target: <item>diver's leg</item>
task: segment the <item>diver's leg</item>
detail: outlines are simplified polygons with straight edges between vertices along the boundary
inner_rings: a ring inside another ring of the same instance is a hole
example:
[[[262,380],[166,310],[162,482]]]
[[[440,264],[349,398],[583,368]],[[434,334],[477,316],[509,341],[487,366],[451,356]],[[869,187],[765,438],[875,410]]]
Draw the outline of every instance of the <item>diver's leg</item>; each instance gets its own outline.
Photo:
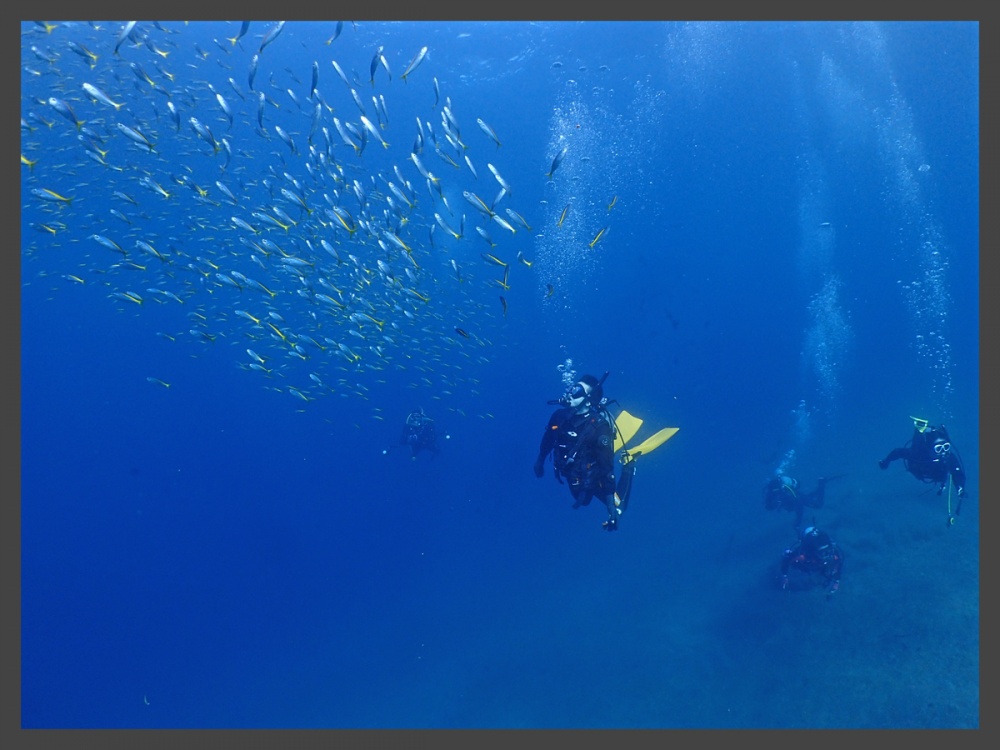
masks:
[[[631,460],[623,466],[615,490],[614,495],[619,512],[624,512],[627,507],[632,487],[632,482],[635,472],[635,460]]]
[[[618,529],[618,522],[621,515],[621,508],[616,505],[614,492],[601,498],[609,514],[608,518],[602,525],[606,530],[613,531]]]
[[[803,498],[804,504],[814,508],[822,508],[825,500],[825,485],[827,481],[825,477],[820,477],[817,481],[817,485],[814,491]]]

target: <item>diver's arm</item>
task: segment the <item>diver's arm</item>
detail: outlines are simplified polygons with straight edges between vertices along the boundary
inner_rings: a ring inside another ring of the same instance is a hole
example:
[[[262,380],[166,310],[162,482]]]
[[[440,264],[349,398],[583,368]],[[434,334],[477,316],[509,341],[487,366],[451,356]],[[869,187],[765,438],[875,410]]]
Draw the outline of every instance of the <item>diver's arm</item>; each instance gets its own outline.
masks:
[[[539,460],[544,460],[554,447],[556,440],[556,433],[559,427],[559,421],[557,418],[558,411],[550,417],[542,436],[539,447]]]
[[[843,568],[843,555],[839,547],[834,542],[833,547],[834,556],[824,567],[824,573],[828,583],[827,594],[827,599],[838,591]]]
[[[783,553],[781,563],[781,572],[783,579],[783,587],[787,587],[788,579],[788,574],[792,560],[795,554],[796,547],[786,549]]]
[[[914,449],[909,446],[902,447],[893,449],[880,463],[881,468],[885,468],[894,461],[901,459],[905,459],[913,461],[918,459],[914,459]]]
[[[539,451],[533,469],[536,476],[541,477],[544,473],[544,462],[549,453],[553,450],[556,438],[556,432],[559,423],[557,417],[560,411],[556,411],[551,415],[547,424],[540,442]]]

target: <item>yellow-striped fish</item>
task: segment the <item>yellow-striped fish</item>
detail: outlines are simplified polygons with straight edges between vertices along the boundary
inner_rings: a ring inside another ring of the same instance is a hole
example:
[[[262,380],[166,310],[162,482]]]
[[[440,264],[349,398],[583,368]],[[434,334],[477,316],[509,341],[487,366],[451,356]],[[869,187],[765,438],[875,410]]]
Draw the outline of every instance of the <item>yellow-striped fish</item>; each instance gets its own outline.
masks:
[[[508,264],[503,261],[490,253],[482,252],[481,257],[488,262],[492,263],[499,266],[503,268],[508,268]]]
[[[568,214],[570,208],[570,204],[567,204],[563,210],[557,222],[557,226],[560,227],[562,226]]]
[[[598,242],[605,236],[609,228],[607,225],[598,232],[594,238],[589,244],[589,248],[593,249]]]

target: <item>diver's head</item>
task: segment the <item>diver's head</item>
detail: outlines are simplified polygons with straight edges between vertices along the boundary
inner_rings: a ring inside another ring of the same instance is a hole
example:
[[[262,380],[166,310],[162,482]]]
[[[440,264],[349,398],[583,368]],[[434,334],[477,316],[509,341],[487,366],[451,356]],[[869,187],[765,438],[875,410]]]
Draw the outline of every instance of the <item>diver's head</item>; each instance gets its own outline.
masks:
[[[796,480],[782,473],[778,473],[767,481],[764,487],[763,492],[765,499],[765,506],[769,509],[773,509],[778,507],[782,504],[783,498],[783,493],[786,491],[794,496],[797,484]]]
[[[937,461],[945,458],[951,449],[951,443],[945,438],[940,436],[935,439],[933,444],[934,460]]]
[[[812,549],[817,550],[827,546],[831,543],[831,539],[827,533],[818,529],[816,526],[809,526],[802,532],[802,539],[803,543],[807,549]]]
[[[587,374],[581,377],[579,381],[565,394],[564,398],[566,406],[582,411],[592,406],[599,405],[603,397],[603,388],[600,381],[595,376]]]

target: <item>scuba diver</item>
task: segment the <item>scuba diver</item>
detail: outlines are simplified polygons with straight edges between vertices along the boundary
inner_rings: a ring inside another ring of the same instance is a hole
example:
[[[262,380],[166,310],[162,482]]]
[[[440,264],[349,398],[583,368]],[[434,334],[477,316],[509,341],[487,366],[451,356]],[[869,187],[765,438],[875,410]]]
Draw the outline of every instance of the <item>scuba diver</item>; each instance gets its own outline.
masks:
[[[957,494],[960,499],[965,495],[965,474],[963,462],[957,451],[952,445],[945,426],[931,426],[927,420],[911,417],[914,423],[914,433],[910,440],[902,447],[893,449],[886,457],[879,462],[879,468],[885,470],[895,460],[902,459],[907,471],[923,482],[938,484],[937,494],[941,495],[945,485],[951,482],[957,489]]]
[[[550,416],[540,443],[539,452],[533,468],[537,478],[544,476],[544,461],[552,453],[555,476],[561,484],[565,478],[574,499],[573,508],[589,505],[595,494],[606,507],[609,515],[602,527],[609,531],[617,531],[619,518],[627,505],[634,465],[634,461],[627,465],[619,483],[623,492],[616,493],[613,461],[616,429],[605,406],[606,400],[603,395],[603,384],[608,372],[599,380],[592,375],[585,375],[558,400],[548,402],[562,406]]]
[[[421,406],[409,414],[404,425],[400,439],[400,444],[409,445],[411,450],[411,458],[415,459],[418,452],[422,450],[427,450],[434,454],[438,453],[438,447],[436,443],[436,432],[433,419],[425,414]]]
[[[837,479],[840,475],[828,478],[824,477],[818,478],[815,489],[808,493],[799,490],[799,484],[796,479],[783,473],[777,473],[763,488],[764,507],[768,510],[784,510],[795,513],[794,528],[798,531],[801,527],[803,514],[806,508],[822,508],[824,504],[825,486],[830,479]]]
[[[559,482],[568,484],[576,508],[589,505],[595,494],[607,508],[608,518],[601,526],[608,531],[617,531],[620,517],[627,507],[638,456],[650,452],[674,435],[679,428],[665,427],[635,447],[625,448],[625,444],[636,434],[643,421],[623,410],[614,418],[606,409],[608,402],[603,393],[603,384],[609,373],[605,372],[600,379],[592,375],[584,375],[557,400],[550,400],[548,404],[561,406],[550,416],[540,443],[539,452],[533,467],[535,475],[540,478],[544,475],[544,462],[551,452],[553,459],[554,473]],[[614,473],[614,456],[621,449],[622,471],[616,484]]]
[[[839,590],[844,558],[842,551],[827,533],[812,525],[803,531],[797,543],[784,551],[781,564],[781,587],[785,590],[790,589],[789,571],[794,569],[803,574],[803,580],[797,588],[807,588],[812,584],[816,574],[820,574],[827,589],[827,599]]]

